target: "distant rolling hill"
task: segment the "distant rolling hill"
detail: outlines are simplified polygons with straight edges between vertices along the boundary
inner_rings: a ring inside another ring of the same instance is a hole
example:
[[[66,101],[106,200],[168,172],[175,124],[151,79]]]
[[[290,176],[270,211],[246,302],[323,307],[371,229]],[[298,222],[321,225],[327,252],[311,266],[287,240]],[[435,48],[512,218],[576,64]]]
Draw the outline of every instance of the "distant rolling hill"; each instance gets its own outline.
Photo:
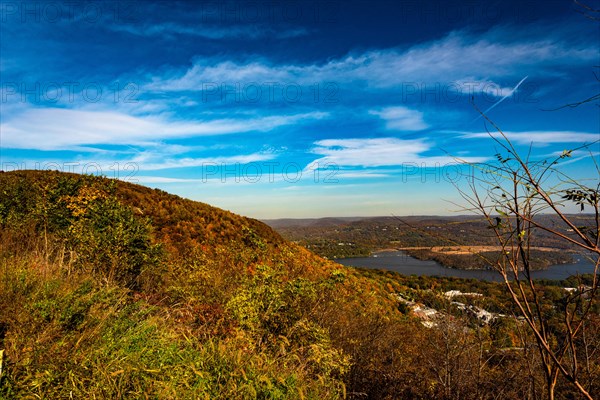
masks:
[[[265,222],[275,229],[287,239],[302,245],[321,256],[329,258],[363,257],[374,251],[390,248],[401,249],[418,258],[437,261],[448,267],[466,269],[486,268],[484,260],[476,256],[477,250],[470,253],[464,249],[487,249],[486,254],[493,259],[497,240],[487,223],[478,215],[460,215],[456,216],[407,216],[397,217],[391,216],[338,218],[265,220]],[[574,248],[567,242],[542,230],[536,230],[534,268],[544,268],[548,265],[572,262],[572,255],[568,252]],[[557,218],[543,215],[537,216],[548,226],[553,226],[568,235],[567,227]],[[586,214],[569,216],[572,220],[581,225],[589,224],[593,216]],[[458,249],[462,249],[463,254],[458,254]]]

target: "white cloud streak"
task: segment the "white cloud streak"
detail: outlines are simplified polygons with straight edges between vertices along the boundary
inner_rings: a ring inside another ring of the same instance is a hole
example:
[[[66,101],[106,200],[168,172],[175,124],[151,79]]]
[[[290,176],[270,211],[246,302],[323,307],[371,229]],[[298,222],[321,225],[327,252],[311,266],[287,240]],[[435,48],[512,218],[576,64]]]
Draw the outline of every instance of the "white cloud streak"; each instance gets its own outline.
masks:
[[[92,111],[51,108],[44,109],[30,109],[14,116],[0,125],[2,136],[2,146],[6,148],[49,150],[66,150],[79,149],[83,146],[108,144],[113,145],[148,145],[154,141],[178,138],[195,137],[243,133],[253,131],[269,131],[279,127],[298,123],[302,121],[326,118],[329,114],[322,112],[315,112],[287,115],[277,115],[240,119],[225,118],[202,121],[184,120],[171,121],[161,116],[138,117],[111,111]]]
[[[140,163],[140,169],[147,170],[157,170],[179,168],[204,167],[202,168],[217,167],[225,165],[230,166],[241,165],[271,160],[275,158],[275,153],[271,152],[261,152],[243,155],[208,157],[193,158],[189,157],[181,158],[171,158],[157,162],[150,162],[147,160],[134,158],[131,162]]]
[[[323,156],[307,166],[306,169],[313,169],[317,166],[323,166],[329,164],[341,166],[368,167],[397,166],[401,165],[414,164],[420,167],[435,167],[460,162],[450,156],[432,156],[423,154],[433,149],[424,139],[407,140],[387,137],[387,138],[351,139],[328,139],[315,142],[315,146],[312,150],[313,153]],[[482,157],[461,157],[462,162],[480,162],[486,159]]]
[[[483,113],[486,114],[501,103],[506,99],[515,93],[515,92],[519,87],[528,77],[529,76],[526,76],[518,82],[516,86],[500,99],[487,109]],[[482,118],[481,114],[477,119]]]
[[[520,132],[508,131],[502,131],[508,139],[517,144],[526,145],[532,144],[536,146],[544,146],[548,144],[563,143],[590,143],[598,141],[600,137],[599,133],[594,133],[571,131],[524,131]],[[493,137],[498,138],[503,138],[499,132],[460,132],[462,138],[470,139],[487,138]]]
[[[423,113],[420,111],[401,106],[396,106],[394,107],[387,107],[380,110],[371,110],[369,113],[377,116],[386,121],[386,126],[389,130],[412,131],[420,131],[428,128],[430,126],[423,120]]]
[[[448,90],[456,90],[456,86],[463,83],[475,90],[486,90],[487,94],[504,97],[512,88],[504,88],[493,80],[513,78],[518,74],[533,72],[541,73],[548,68],[594,60],[598,54],[596,49],[584,47],[578,48],[558,39],[532,39],[520,42],[498,42],[498,31],[475,37],[464,32],[454,32],[439,40],[417,45],[406,49],[389,49],[368,51],[361,54],[353,54],[321,64],[295,65],[274,64],[263,60],[250,60],[240,63],[229,60],[199,59],[185,72],[175,71],[156,77],[146,86],[146,90],[167,91],[200,91],[205,83],[294,82],[300,84],[310,84],[317,82],[359,83],[369,89],[383,89],[424,82],[452,85]]]
[[[166,37],[171,39],[178,35],[184,35],[200,37],[208,39],[236,39],[240,38],[247,39],[258,39],[268,36],[280,38],[287,38],[308,35],[308,30],[301,28],[276,31],[267,26],[257,25],[234,25],[226,27],[218,26],[194,26],[168,22],[166,23],[158,23],[152,24],[148,23],[135,25],[131,24],[115,24],[107,26],[112,30],[118,32],[125,32],[136,36],[153,37]]]

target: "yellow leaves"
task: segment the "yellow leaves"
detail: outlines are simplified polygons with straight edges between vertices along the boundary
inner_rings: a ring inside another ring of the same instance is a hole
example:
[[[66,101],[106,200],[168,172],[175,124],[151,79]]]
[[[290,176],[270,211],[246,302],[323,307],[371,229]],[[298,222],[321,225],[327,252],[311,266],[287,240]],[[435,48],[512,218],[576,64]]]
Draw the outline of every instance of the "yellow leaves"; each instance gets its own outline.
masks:
[[[278,337],[286,346],[290,346],[291,344],[289,340],[286,336],[282,335],[279,335]]]
[[[303,390],[302,387],[298,387],[297,389],[298,395],[301,400],[304,400],[305,399],[305,395]],[[344,397],[345,399],[345,396]]]
[[[91,186],[84,186],[80,188],[76,196],[66,196],[63,198],[67,203],[67,208],[71,211],[73,216],[78,217],[84,216],[87,212],[91,204],[100,199],[104,200],[109,196],[103,191]]]

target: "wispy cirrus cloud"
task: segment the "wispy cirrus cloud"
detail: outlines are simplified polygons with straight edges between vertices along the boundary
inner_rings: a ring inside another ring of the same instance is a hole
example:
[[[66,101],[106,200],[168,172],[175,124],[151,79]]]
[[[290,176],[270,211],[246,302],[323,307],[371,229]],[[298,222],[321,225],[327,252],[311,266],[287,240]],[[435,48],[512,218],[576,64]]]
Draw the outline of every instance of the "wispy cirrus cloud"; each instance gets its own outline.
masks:
[[[424,120],[424,116],[423,112],[402,106],[394,106],[392,107],[388,107],[378,110],[370,110],[369,113],[377,116],[386,121],[386,128],[390,130],[411,131],[420,131],[428,128],[429,126]]]
[[[268,131],[287,125],[326,118],[328,114],[324,112],[313,112],[283,115],[263,115],[247,118],[224,118],[201,120],[182,119],[172,120],[160,115],[140,117],[112,111],[91,111],[71,109],[45,108],[43,109],[29,109],[2,122],[0,129],[2,133],[2,147],[7,148],[49,150],[66,150],[95,145],[147,145],[153,141],[180,138],[231,134],[255,131]]]
[[[277,30],[264,25],[251,24],[223,26],[224,25],[189,24],[187,25],[179,23],[168,22],[166,23],[121,24],[112,24],[107,27],[115,32],[125,32],[133,35],[147,37],[157,37],[173,39],[180,35],[186,35],[210,39],[257,39],[269,36],[283,39],[307,35],[310,32],[304,28]]]
[[[411,140],[388,137],[386,138],[346,139],[329,139],[316,141],[311,152],[321,156],[306,168],[313,168],[317,165],[334,164],[340,166],[369,167],[396,166],[411,163],[433,167],[437,165],[443,165],[457,163],[456,159],[450,156],[433,156],[425,154],[435,147],[424,139]],[[464,162],[476,162],[485,161],[483,157],[467,157],[460,158]]]
[[[130,162],[135,163],[142,169],[146,171],[153,170],[157,170],[200,167],[204,168],[213,167],[218,167],[224,165],[234,166],[273,160],[276,156],[276,151],[264,151],[247,154],[239,154],[227,156],[191,157],[165,157],[159,150],[150,156],[144,153],[132,158]]]
[[[504,135],[510,140],[515,143],[523,145],[527,145],[532,144],[536,146],[544,146],[549,144],[564,143],[592,143],[600,140],[600,135],[595,133],[572,131],[523,131],[519,132],[513,131],[503,131]],[[503,138],[499,132],[492,131],[490,132],[458,132],[462,138],[469,139],[490,138],[490,136],[497,138]]]
[[[278,64],[265,60],[250,59],[243,62],[225,60],[197,58],[191,67],[184,71],[172,71],[162,76],[156,76],[146,86],[147,90],[168,91],[200,91],[205,83],[216,82],[240,83],[281,81],[308,84],[320,81],[332,81],[340,83],[359,83],[367,89],[386,89],[417,82],[454,83],[447,90],[462,90],[466,84],[471,91],[485,91],[488,95],[502,97],[510,93],[516,83],[513,78],[529,73],[545,73],[558,66],[588,63],[598,57],[598,50],[593,46],[572,44],[566,35],[522,37],[517,40],[503,40],[498,28],[485,34],[475,36],[465,31],[455,31],[440,39],[406,48],[381,49],[352,54],[323,63],[305,64]],[[508,80],[508,86],[501,85],[498,80]]]

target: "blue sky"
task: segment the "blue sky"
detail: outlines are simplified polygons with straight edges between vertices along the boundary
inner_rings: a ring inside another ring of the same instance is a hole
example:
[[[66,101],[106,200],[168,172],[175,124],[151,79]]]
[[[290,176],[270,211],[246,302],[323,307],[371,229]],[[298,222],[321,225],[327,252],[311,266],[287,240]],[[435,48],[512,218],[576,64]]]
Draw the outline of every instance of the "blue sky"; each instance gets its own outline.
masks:
[[[600,125],[598,102],[548,111],[599,93],[600,23],[585,17],[586,10],[569,0],[536,2],[480,1],[350,1],[150,2],[2,1],[0,9],[1,37],[0,162],[4,170],[43,168],[102,174],[161,189],[257,218],[340,216],[453,214],[459,197],[453,183],[468,170],[457,165],[457,159],[473,162],[492,160],[497,151],[471,99],[510,136],[519,149],[542,159],[599,139]],[[599,180],[592,161],[599,158],[600,145],[594,142],[588,152],[575,152],[564,170],[577,179]],[[586,3],[599,9],[598,1]]]

